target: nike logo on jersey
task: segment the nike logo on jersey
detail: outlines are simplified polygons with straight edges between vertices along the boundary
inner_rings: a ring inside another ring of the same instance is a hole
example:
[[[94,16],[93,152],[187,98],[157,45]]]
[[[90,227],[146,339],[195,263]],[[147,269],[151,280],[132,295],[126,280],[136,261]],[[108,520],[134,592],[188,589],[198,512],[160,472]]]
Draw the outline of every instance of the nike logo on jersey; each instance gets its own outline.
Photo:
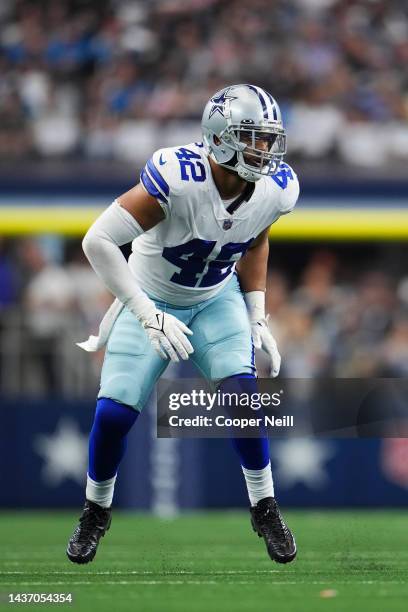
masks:
[[[161,153],[159,160],[159,164],[162,165],[166,164],[168,162],[165,160],[163,160],[162,155]]]

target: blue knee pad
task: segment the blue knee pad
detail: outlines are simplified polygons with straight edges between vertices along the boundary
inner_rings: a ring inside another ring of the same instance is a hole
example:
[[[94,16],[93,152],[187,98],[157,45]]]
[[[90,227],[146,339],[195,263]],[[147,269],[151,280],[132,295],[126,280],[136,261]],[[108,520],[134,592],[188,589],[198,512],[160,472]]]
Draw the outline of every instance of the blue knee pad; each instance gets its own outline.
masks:
[[[244,468],[258,470],[265,468],[268,464],[270,460],[269,451],[269,442],[263,430],[258,438],[243,438],[231,437],[232,444],[237,453]],[[226,379],[221,383],[219,388],[222,392],[231,393],[245,393],[250,394],[258,392],[256,380],[254,376],[247,374],[240,374]],[[230,410],[233,417],[233,405]]]
[[[99,398],[97,404],[93,426],[90,434],[89,443],[89,458],[88,473],[91,478],[96,481],[103,481],[111,478],[116,475],[118,467],[126,449],[127,439],[127,434],[136,420],[139,413],[129,406],[120,403],[108,398]]]

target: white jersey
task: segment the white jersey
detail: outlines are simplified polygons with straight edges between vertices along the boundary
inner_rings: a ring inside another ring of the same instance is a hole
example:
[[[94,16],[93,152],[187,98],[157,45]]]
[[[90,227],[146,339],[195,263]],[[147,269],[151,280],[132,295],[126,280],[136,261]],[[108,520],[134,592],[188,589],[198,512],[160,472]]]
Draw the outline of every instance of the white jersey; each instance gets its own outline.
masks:
[[[147,192],[157,198],[165,213],[165,219],[133,241],[129,265],[139,285],[152,297],[179,306],[193,305],[216,295],[228,281],[234,272],[236,263],[245,253],[255,238],[282,215],[292,211],[299,196],[299,185],[296,175],[287,164],[281,163],[278,173],[272,177],[263,177],[256,182],[252,196],[240,205],[232,215],[227,211],[214,182],[206,153],[201,143],[192,143],[181,147],[164,148],[155,152],[141,173],[141,183]]]

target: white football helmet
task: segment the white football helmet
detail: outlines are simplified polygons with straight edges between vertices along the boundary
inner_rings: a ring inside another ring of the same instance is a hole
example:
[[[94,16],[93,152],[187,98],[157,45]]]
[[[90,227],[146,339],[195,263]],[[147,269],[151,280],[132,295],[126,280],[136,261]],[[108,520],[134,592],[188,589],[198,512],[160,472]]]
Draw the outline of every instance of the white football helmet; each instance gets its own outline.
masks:
[[[253,182],[264,176],[270,176],[276,173],[286,151],[286,137],[278,104],[270,94],[257,86],[241,84],[227,87],[214,94],[205,106],[202,119],[203,142],[208,155],[218,164],[225,167],[236,171],[241,178]]]

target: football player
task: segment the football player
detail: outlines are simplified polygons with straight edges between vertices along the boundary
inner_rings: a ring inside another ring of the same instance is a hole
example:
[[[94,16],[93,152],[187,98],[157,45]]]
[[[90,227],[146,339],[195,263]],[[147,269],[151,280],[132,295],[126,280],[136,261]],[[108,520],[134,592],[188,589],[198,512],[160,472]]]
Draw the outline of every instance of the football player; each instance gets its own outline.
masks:
[[[86,500],[82,515],[68,544],[67,555],[72,562],[87,563],[94,558],[100,539],[110,527],[113,492],[119,464],[125,451],[127,435],[145,404],[155,383],[170,361],[191,360],[208,380],[220,382],[220,389],[230,388],[236,380],[247,392],[256,391],[255,347],[263,349],[269,356],[272,376],[279,375],[280,355],[268,327],[265,312],[265,295],[269,228],[279,217],[292,211],[300,194],[296,174],[283,160],[286,149],[286,137],[278,104],[268,92],[254,85],[234,85],[217,92],[206,104],[202,119],[203,141],[156,151],[141,172],[139,184],[116,199],[91,226],[83,241],[83,249],[93,268],[116,298],[101,324],[98,337],[92,336],[80,347],[91,351],[106,346],[94,423],[90,434]],[[239,457],[249,494],[252,527],[265,541],[270,558],[280,563],[292,562],[296,554],[295,539],[283,519],[275,499],[267,437],[232,440]],[[132,241],[132,253],[127,263],[119,247]]]

